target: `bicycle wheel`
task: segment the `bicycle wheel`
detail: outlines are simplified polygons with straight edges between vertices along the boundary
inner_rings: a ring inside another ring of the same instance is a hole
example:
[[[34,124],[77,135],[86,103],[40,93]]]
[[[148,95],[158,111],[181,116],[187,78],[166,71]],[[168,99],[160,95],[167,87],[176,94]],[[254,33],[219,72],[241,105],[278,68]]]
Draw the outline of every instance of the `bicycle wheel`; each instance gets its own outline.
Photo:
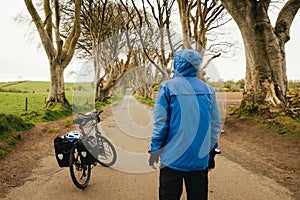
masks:
[[[99,152],[97,162],[103,166],[109,167],[116,163],[117,157],[116,151],[115,149],[111,142],[105,137],[101,135],[99,135],[97,136],[98,144],[98,148]]]
[[[83,189],[87,187],[90,179],[91,173],[91,166],[89,165],[83,165],[81,161],[81,157],[76,145],[72,148],[72,149],[70,153],[69,164],[70,170],[70,174],[73,182],[78,188]]]

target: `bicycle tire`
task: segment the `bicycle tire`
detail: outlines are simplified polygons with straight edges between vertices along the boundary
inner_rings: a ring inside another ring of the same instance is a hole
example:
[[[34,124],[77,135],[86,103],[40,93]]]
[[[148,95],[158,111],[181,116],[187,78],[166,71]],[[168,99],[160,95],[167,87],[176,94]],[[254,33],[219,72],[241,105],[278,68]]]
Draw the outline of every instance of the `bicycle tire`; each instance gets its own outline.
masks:
[[[76,187],[80,188],[78,189],[83,189],[87,187],[89,183],[91,175],[91,165],[84,165],[82,164],[80,159],[80,155],[77,149],[77,148],[76,144],[71,150],[69,159],[69,163],[70,173],[72,180]]]
[[[117,159],[117,154],[115,149],[112,143],[105,137],[101,135],[99,135],[97,136],[98,144],[99,146],[99,143],[102,143],[104,148],[104,152],[99,149],[99,153],[98,155],[97,162],[103,166],[108,167],[114,165]]]

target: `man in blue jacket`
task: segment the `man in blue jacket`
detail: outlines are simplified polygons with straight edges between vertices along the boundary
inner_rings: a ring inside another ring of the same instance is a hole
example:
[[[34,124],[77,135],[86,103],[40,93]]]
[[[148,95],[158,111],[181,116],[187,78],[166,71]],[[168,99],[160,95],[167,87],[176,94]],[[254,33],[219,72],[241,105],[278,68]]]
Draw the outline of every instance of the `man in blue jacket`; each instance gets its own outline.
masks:
[[[154,163],[157,163],[160,158],[159,200],[179,200],[182,193],[183,179],[185,183],[188,200],[203,200],[208,198],[208,171],[214,167],[214,163],[215,149],[218,145],[218,137],[220,130],[220,117],[214,89],[196,77],[202,58],[198,52],[188,49],[185,49],[174,52],[174,77],[162,84],[158,92],[156,102],[154,109],[154,123],[153,134],[151,140],[149,165],[155,168]]]

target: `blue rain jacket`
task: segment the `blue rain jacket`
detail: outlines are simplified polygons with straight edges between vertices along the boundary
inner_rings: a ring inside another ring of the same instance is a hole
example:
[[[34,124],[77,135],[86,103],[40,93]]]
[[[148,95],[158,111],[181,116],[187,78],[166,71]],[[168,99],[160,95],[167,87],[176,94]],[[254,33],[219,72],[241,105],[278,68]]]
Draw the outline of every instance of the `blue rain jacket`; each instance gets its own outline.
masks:
[[[218,137],[220,130],[220,117],[214,89],[196,77],[202,58],[200,54],[192,50],[185,49],[174,52],[174,77],[161,85],[158,92],[154,109],[154,125],[150,149],[151,152],[160,151],[160,160],[161,164],[173,169],[183,171],[205,170],[208,166],[209,154],[210,149],[218,147]]]

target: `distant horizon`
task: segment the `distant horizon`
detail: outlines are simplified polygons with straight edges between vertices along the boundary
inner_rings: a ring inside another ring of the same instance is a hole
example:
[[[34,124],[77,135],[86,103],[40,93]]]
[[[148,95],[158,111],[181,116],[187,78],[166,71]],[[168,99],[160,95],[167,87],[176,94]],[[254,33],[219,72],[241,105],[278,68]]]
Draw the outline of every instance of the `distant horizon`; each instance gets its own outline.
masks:
[[[25,79],[23,80],[14,80],[4,81],[0,80],[0,83],[6,83],[21,82],[44,82],[49,83],[52,81],[48,80],[49,81],[45,80],[28,80],[30,79],[26,80]],[[77,83],[88,82],[90,81],[75,82],[77,81],[66,81],[63,83]],[[236,81],[242,80],[244,79],[235,80],[231,79],[225,80],[221,79],[222,82],[231,81],[238,82]],[[300,82],[300,79],[288,79],[288,81],[293,81]],[[218,82],[221,80],[217,81],[209,81],[208,79],[208,82]]]

